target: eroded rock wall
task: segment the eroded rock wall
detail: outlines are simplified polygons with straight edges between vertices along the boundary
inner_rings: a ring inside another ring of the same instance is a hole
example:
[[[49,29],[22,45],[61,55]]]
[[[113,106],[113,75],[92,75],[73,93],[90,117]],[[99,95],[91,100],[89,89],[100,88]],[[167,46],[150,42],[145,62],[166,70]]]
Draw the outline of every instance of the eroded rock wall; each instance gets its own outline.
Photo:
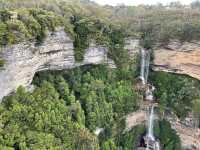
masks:
[[[37,46],[33,43],[29,42],[24,42],[19,44],[3,47],[1,49],[1,55],[6,61],[6,63],[3,70],[0,70],[0,99],[7,95],[16,89],[19,85],[27,86],[31,83],[35,73],[39,71],[46,70],[55,70],[68,69],[87,64],[93,64],[108,63],[109,66],[113,68],[116,67],[113,61],[107,58],[107,50],[105,47],[96,45],[91,43],[88,49],[86,49],[83,62],[79,63],[76,63],[74,57],[73,42],[70,38],[65,32],[63,28],[59,28],[54,34],[50,33],[43,43],[39,46]]]
[[[154,60],[154,65],[153,69],[156,71],[160,71],[171,72],[181,74],[185,74],[200,80],[200,43],[198,42],[186,42],[182,43],[178,41],[171,41],[169,44],[163,47],[161,47],[157,48],[154,52],[155,55]]]

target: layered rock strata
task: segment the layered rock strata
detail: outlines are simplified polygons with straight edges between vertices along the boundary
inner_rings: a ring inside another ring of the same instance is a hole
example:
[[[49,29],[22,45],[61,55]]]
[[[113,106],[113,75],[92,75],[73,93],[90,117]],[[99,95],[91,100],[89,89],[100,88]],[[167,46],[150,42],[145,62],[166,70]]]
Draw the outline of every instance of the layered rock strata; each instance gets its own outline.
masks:
[[[113,61],[107,58],[107,48],[100,46],[91,43],[88,49],[85,50],[84,60],[80,63],[76,63],[74,56],[74,51],[73,42],[70,38],[65,32],[63,28],[59,28],[55,33],[49,33],[46,39],[41,45],[37,46],[32,42],[22,42],[22,43],[4,47],[1,47],[1,52],[0,57],[3,57],[6,62],[4,69],[0,70],[0,99],[12,92],[19,86],[21,85],[25,86],[29,86],[36,72],[44,70],[57,70],[68,69],[87,64],[95,64],[106,63],[112,68],[116,67]]]
[[[172,41],[167,45],[163,47],[157,48],[154,52],[154,65],[153,69],[156,71],[162,71],[175,73],[188,75],[192,77],[200,80],[200,43],[196,42],[186,42],[182,43],[178,41]]]

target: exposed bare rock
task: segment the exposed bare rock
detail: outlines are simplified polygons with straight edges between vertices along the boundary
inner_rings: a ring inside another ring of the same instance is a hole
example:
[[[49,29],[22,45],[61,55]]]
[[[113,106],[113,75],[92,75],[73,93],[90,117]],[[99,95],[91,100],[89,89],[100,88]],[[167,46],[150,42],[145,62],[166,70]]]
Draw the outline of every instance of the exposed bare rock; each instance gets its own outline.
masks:
[[[198,128],[194,129],[194,128],[187,127],[183,125],[178,121],[176,122],[170,122],[172,126],[172,128],[176,130],[181,140],[182,144],[182,145],[185,149],[196,150],[200,150],[200,129]]]
[[[54,70],[69,69],[78,66],[88,64],[94,64],[107,63],[112,68],[116,67],[113,61],[107,58],[107,50],[105,47],[96,45],[91,43],[88,49],[86,49],[84,59],[82,63],[76,63],[74,57],[73,42],[65,32],[63,28],[59,28],[55,33],[49,33],[48,37],[45,40],[42,45],[38,46],[30,42],[26,42],[14,45],[3,47],[1,49],[1,56],[6,60],[5,69],[0,71],[0,99],[5,96],[14,91],[17,87],[21,85],[25,86],[29,86],[33,78],[35,73],[42,70]]]
[[[156,49],[154,53],[155,54],[154,61],[154,65],[153,69],[157,71],[162,71],[171,72],[175,73],[184,74],[188,75],[197,79],[200,79],[200,44],[196,42],[190,42],[181,43],[177,41],[172,41],[174,42],[170,42],[167,46],[160,48]]]
[[[146,120],[147,122],[147,117],[149,116],[146,115],[146,111],[140,110],[141,111],[134,112],[130,114],[126,117],[126,129],[129,130],[133,127],[140,124],[145,123]]]
[[[125,41],[125,49],[128,49],[129,54],[131,58],[134,58],[138,53],[141,47],[140,47],[139,43],[140,43],[139,39],[127,38]]]
[[[13,45],[4,47],[1,47],[0,57],[2,57],[6,60],[5,69],[0,71],[0,100],[5,96],[14,91],[17,87],[21,85],[29,87],[29,90],[33,90],[33,87],[30,88],[30,83],[31,83],[35,73],[39,71],[46,70],[57,70],[68,69],[76,67],[81,65],[92,64],[97,64],[106,63],[111,68],[116,68],[114,61],[108,58],[107,55],[108,50],[106,47],[95,44],[95,42],[91,42],[87,50],[86,48],[83,62],[77,63],[76,61],[75,63],[73,42],[70,38],[65,32],[63,28],[59,28],[53,33],[49,33],[47,37],[44,42],[40,45],[36,45],[32,42],[25,42],[18,44]],[[131,39],[127,39],[127,49],[132,52],[133,50],[135,54],[135,52],[139,42],[138,40]]]
[[[181,140],[183,149],[190,150],[200,150],[200,128],[199,130],[198,126],[194,126],[195,122],[193,121],[195,120],[192,115],[190,115],[183,120],[179,120],[174,114],[173,116],[169,116],[165,118],[170,122],[172,128],[177,131],[177,133],[179,136]]]

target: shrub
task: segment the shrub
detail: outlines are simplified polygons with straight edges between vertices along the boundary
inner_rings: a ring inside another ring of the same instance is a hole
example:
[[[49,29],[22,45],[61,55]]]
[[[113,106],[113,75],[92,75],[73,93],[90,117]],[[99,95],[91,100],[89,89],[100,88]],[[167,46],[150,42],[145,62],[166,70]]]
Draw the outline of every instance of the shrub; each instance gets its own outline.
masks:
[[[44,10],[33,9],[31,10],[30,11],[30,12],[37,21],[38,21],[42,28],[46,28],[50,30],[50,31],[54,31],[56,26],[62,25],[63,21],[62,22],[62,17],[55,14],[56,13],[46,11]]]
[[[5,60],[0,58],[0,68],[2,68],[4,66],[5,62]]]
[[[6,37],[8,33],[7,25],[5,23],[1,22],[0,25],[0,45],[6,45],[7,43]]]
[[[11,20],[13,21],[8,21],[6,22],[8,29],[9,33],[8,35],[8,39],[7,39],[9,44],[14,44],[21,41],[26,39],[30,39],[30,35],[26,27],[23,22],[22,22],[19,20]]]
[[[123,28],[114,26],[110,26],[110,31],[104,31],[104,33],[107,37],[108,35],[108,41],[107,45],[109,49],[108,54],[110,58],[114,60],[115,64],[120,68],[126,67],[129,62],[128,52],[125,48],[124,50],[125,42],[125,32]]]
[[[38,43],[42,42],[46,36],[46,34],[47,30],[54,31],[57,26],[63,26],[64,24],[63,18],[61,16],[49,11],[44,10],[40,9],[18,9],[13,11],[17,13],[17,18],[15,18],[11,20],[11,15],[8,10],[0,11],[0,20],[3,20],[0,24],[0,45],[13,44],[17,43],[24,40],[36,39]]]
[[[7,10],[0,10],[0,21],[3,21],[4,22],[10,19],[11,15],[9,11]]]
[[[74,40],[75,54],[75,59],[78,61],[82,61],[84,56],[85,49],[88,48],[89,44],[89,36],[90,32],[89,27],[89,23],[87,19],[80,16],[76,16],[76,15],[72,18],[71,22],[74,26],[74,30],[75,36]]]
[[[32,38],[33,38],[37,37],[40,33],[41,29],[41,26],[33,16],[25,13],[26,14],[22,13],[24,14],[19,14],[19,20],[21,20],[26,26],[28,30],[28,31]]]
[[[169,122],[165,120],[162,120],[155,123],[155,129],[154,127],[155,132],[155,136],[159,138],[160,142],[162,148],[166,150],[173,150],[171,149],[177,150],[181,150],[181,142],[179,137],[175,130],[171,128],[171,126]]]
[[[52,12],[44,11],[46,10],[35,9],[31,9],[30,12],[30,14],[35,18],[40,25],[41,27],[37,36],[36,37],[38,43],[41,43],[44,39],[46,36],[46,34],[47,30],[54,31],[56,27],[63,24],[63,22],[62,17],[57,15]]]

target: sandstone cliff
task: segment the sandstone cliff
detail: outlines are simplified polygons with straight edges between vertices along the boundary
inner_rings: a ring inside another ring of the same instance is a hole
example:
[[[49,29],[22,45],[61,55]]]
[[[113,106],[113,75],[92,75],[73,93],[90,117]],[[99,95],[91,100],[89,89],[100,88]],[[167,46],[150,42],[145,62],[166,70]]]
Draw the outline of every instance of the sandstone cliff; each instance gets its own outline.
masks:
[[[49,33],[49,35],[46,39],[43,44],[39,46],[35,46],[35,44],[30,42],[24,42],[19,44],[8,46],[1,48],[1,52],[0,56],[6,60],[5,69],[0,71],[0,99],[16,89],[20,85],[29,86],[35,73],[42,70],[48,70],[46,69],[55,70],[68,69],[82,65],[89,64],[95,64],[106,63],[112,68],[116,67],[113,61],[107,58],[107,47],[99,46],[93,43],[92,42],[87,50],[86,48],[84,59],[82,63],[76,63],[74,57],[73,42],[70,38],[64,31],[64,29],[60,28],[54,33]],[[195,78],[200,79],[200,43],[196,42],[187,42],[181,43],[178,41],[171,41],[168,45],[155,49],[154,53],[155,55],[153,65],[153,69],[156,71],[161,71],[172,72],[176,73],[185,74]],[[133,58],[135,54],[139,52],[139,40],[133,39],[126,39],[126,43],[125,48],[129,50],[131,58],[132,56]]]
[[[172,72],[181,74],[185,74],[200,80],[200,43],[196,42],[186,42],[182,43],[178,41],[172,41],[167,45],[163,47],[159,48],[157,48],[154,52],[155,56],[154,61],[154,65],[153,69],[156,71],[161,71]]]
[[[34,43],[26,42],[9,46],[2,48],[2,57],[6,60],[5,69],[0,71],[0,99],[16,89],[19,85],[28,86],[32,81],[34,74],[38,71],[50,69],[53,70],[66,69],[75,67],[79,65],[94,63],[92,64],[98,64],[108,60],[106,56],[106,48],[100,46],[92,45],[87,49],[85,54],[83,63],[79,64],[75,63],[73,47],[73,42],[61,27],[54,33],[49,33],[49,35],[42,45],[36,47]]]
[[[0,56],[7,60],[3,70],[0,70],[0,100],[5,96],[14,91],[19,85],[27,86],[31,83],[35,73],[39,71],[46,70],[55,70],[68,69],[76,67],[81,65],[92,64],[96,64],[105,63],[109,65],[109,67],[114,68],[116,67],[113,61],[107,57],[107,53],[108,49],[105,47],[97,45],[92,42],[89,47],[89,48],[85,50],[84,60],[80,63],[75,62],[73,42],[70,38],[65,32],[63,28],[58,28],[55,33],[49,33],[42,45],[37,46],[33,43],[29,42],[24,42],[19,44],[3,47],[1,48],[1,52]],[[140,41],[136,40],[130,41],[127,44],[127,48],[133,49],[135,48],[132,43],[134,43],[136,47]]]

